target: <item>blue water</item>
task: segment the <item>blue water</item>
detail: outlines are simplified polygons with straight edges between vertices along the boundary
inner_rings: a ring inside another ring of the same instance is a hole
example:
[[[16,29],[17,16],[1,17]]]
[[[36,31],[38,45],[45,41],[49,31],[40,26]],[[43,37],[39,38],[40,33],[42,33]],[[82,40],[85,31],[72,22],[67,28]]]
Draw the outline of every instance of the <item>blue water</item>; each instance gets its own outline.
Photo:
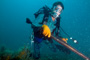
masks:
[[[45,5],[49,6],[50,8],[54,2],[59,1],[63,2],[63,3],[65,7],[65,8],[61,15],[62,19],[61,20],[61,25],[64,30],[72,37],[75,39],[77,39],[79,43],[78,44],[74,44],[71,40],[68,40],[68,44],[69,44],[74,47],[81,52],[90,58],[90,0],[31,0],[33,1],[29,0],[0,0],[0,47],[3,46],[4,46],[12,50],[16,50],[26,44],[30,43],[30,42],[29,38],[31,33],[31,29],[30,25],[26,24],[26,21],[25,20],[27,17],[31,19],[32,20],[34,20],[35,19],[33,14],[37,11],[39,11],[37,10]],[[44,52],[44,49],[46,49],[48,51],[46,48],[43,48],[42,48]],[[71,56],[69,59],[72,58]],[[74,55],[77,56],[79,55]],[[67,37],[66,35],[65,37]]]

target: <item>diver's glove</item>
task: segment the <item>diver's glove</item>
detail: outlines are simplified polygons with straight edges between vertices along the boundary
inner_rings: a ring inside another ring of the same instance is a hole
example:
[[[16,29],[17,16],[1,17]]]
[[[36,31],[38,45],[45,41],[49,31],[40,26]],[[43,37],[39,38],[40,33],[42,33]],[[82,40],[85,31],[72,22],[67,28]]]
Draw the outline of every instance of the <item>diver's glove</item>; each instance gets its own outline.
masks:
[[[62,39],[66,44],[68,39],[68,38],[62,38]]]
[[[42,33],[43,35],[49,38],[51,37],[51,32],[48,26],[46,25],[42,25],[43,30]]]

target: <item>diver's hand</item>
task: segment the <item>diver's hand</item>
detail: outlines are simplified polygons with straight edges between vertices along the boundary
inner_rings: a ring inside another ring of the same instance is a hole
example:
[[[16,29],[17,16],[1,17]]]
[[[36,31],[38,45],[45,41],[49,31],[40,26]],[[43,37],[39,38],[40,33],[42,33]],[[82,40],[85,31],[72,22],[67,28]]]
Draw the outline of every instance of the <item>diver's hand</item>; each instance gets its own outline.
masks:
[[[51,36],[51,32],[48,26],[46,25],[42,25],[43,31],[42,33],[43,35],[48,37],[49,39]]]
[[[63,41],[67,43],[68,38],[62,38]]]

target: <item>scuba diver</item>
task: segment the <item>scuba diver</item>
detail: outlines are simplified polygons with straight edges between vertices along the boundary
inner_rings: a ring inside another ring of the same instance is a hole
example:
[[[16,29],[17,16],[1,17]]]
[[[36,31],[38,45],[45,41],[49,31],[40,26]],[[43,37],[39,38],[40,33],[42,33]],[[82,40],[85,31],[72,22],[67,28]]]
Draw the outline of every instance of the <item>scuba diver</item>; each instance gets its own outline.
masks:
[[[53,46],[49,48],[53,48],[53,51],[56,51],[55,48],[56,50],[55,46],[58,47],[59,47],[59,45],[53,44],[53,38],[52,40],[51,35],[53,35],[60,38],[61,39],[62,39],[66,44],[68,39],[67,38],[63,38],[60,34],[60,19],[61,19],[60,15],[64,9],[64,6],[62,2],[58,1],[59,2],[55,2],[52,7],[51,9],[46,6],[42,7],[44,8],[38,9],[40,10],[33,15],[35,15],[35,19],[34,22],[32,22],[28,19],[30,18],[26,18],[26,23],[31,24],[31,26],[33,30],[33,35],[34,49],[34,53],[32,53],[34,58],[37,59],[41,58],[40,57],[40,44],[42,41],[46,41],[46,45],[47,44],[49,43]]]

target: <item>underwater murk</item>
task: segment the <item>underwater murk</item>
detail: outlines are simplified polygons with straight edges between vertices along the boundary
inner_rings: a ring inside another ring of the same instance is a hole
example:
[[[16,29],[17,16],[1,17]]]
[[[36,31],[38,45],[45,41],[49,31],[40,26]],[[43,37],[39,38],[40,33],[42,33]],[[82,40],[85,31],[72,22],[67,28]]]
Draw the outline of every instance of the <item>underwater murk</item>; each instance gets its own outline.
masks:
[[[64,31],[68,33],[68,35],[78,41],[78,43],[77,44],[73,43],[73,41],[68,38],[68,39],[67,43],[78,51],[85,55],[86,57],[90,58],[90,0],[0,0],[0,60],[36,60],[38,59],[34,59],[33,55],[32,54],[33,49],[32,48],[30,36],[32,31],[31,25],[28,25],[26,22],[26,18],[30,18],[33,21],[35,19],[34,14],[36,12],[42,7],[46,5],[51,8],[52,4],[57,1],[61,1],[64,4],[65,8],[61,15],[61,20],[60,24]],[[57,49],[58,47],[57,51],[52,51],[48,46],[41,42],[40,59],[37,60],[84,60],[86,60],[80,56],[72,51],[68,49],[64,46],[63,46],[55,41],[54,41],[55,43],[60,45],[61,46],[56,45]],[[67,39],[67,36],[61,30],[61,34],[63,34]],[[71,49],[73,50],[72,47]]]
[[[80,56],[73,54],[75,53],[69,54],[65,53],[65,51],[60,52],[60,51],[57,53],[43,53],[41,54],[41,58],[39,59],[34,59],[33,55],[32,57],[31,54],[31,50],[29,46],[25,46],[21,47],[16,51],[15,51],[5,48],[3,45],[0,50],[0,60],[85,60],[82,58],[80,58]]]

